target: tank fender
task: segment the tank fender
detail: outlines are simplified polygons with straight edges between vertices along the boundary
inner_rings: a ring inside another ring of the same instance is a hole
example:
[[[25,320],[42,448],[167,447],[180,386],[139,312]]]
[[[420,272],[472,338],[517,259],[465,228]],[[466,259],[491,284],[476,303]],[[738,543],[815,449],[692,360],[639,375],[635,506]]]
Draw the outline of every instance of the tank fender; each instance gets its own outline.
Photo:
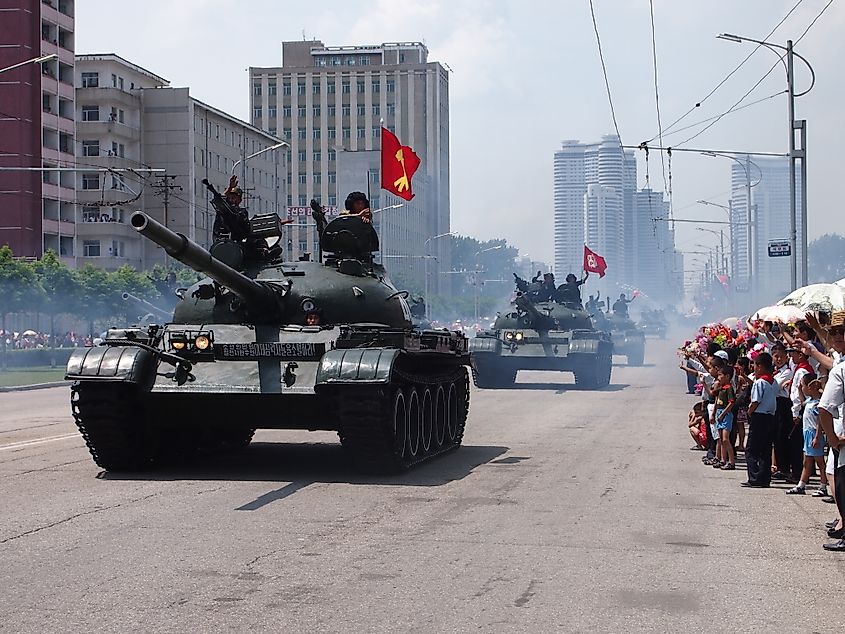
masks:
[[[70,356],[66,370],[66,379],[77,380],[114,381],[136,384],[149,388],[155,380],[157,360],[154,354],[147,350],[133,346],[114,346],[104,345],[88,348],[77,348]]]
[[[367,348],[365,349],[337,349],[329,351],[321,358],[316,378],[316,385],[352,383],[356,384],[365,383],[371,383],[384,384],[390,382],[393,368],[401,351],[395,348]]]
[[[501,343],[498,338],[490,337],[476,337],[469,340],[469,350],[473,353],[479,353],[483,352],[498,353],[500,352]]]

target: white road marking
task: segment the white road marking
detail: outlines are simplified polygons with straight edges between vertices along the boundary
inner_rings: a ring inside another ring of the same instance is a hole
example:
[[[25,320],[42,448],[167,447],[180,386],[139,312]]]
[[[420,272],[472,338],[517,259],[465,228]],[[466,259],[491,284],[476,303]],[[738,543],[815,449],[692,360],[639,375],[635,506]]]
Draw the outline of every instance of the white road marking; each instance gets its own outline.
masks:
[[[21,441],[4,445],[0,445],[0,452],[28,447],[57,441],[67,439],[73,437],[80,437],[79,433],[76,432],[27,441]]]

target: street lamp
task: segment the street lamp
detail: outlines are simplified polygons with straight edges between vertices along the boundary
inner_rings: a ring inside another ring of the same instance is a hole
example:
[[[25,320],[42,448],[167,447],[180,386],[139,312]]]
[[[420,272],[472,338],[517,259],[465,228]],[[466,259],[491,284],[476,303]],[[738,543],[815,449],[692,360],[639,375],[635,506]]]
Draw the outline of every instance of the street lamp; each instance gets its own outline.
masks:
[[[32,63],[38,63],[36,64],[44,63],[58,59],[58,55],[54,53],[55,54],[51,54],[30,59],[26,60],[4,68],[0,69],[0,73],[12,70],[23,66]]]
[[[701,227],[696,227],[695,230],[707,232],[719,237],[720,241],[719,248],[721,251],[721,256],[719,256],[717,248],[717,251],[718,268],[720,268],[722,272],[726,274],[728,269],[726,259],[724,248],[724,234],[723,230],[717,231]]]
[[[791,262],[791,281],[793,290],[797,289],[797,228],[795,172],[795,160],[801,158],[801,217],[802,239],[802,286],[807,285],[808,256],[807,251],[807,185],[806,146],[807,124],[806,120],[795,121],[795,97],[803,96],[810,92],[815,84],[815,72],[806,58],[794,52],[792,40],[787,40],[786,46],[726,33],[722,33],[717,38],[735,42],[751,42],[765,47],[774,53],[783,61],[783,56],[774,49],[785,51],[786,63],[785,67],[788,91],[788,118],[790,173],[790,243],[792,251]],[[807,67],[811,75],[811,83],[807,89],[796,94],[794,89],[793,57],[798,57]],[[800,130],[801,148],[797,151],[795,145],[795,130]]]
[[[747,267],[748,273],[746,282],[749,294],[753,300],[752,277],[756,268],[757,250],[757,231],[756,206],[752,204],[752,196],[751,189],[762,181],[762,169],[750,160],[750,156],[746,154],[744,162],[730,154],[714,152],[702,152],[706,156],[727,158],[734,161],[743,168],[746,178],[746,219],[748,227],[746,245]],[[751,165],[757,168],[760,175],[755,183],[751,183]]]
[[[735,280],[736,274],[736,243],[734,229],[732,204],[729,198],[728,205],[724,205],[703,199],[695,201],[699,204],[718,207],[724,210],[727,214],[729,227],[730,263],[729,273],[731,280]],[[725,270],[728,274],[728,266],[726,265]],[[723,256],[724,258],[724,249]]]
[[[455,235],[455,232],[448,232],[430,237],[424,241],[424,252],[426,257],[424,274],[425,280],[425,308],[426,320],[430,322],[430,309],[429,286],[429,271],[428,262],[432,257],[429,252],[429,245],[434,240],[449,236]]]
[[[475,270],[474,274],[475,300],[474,304],[475,312],[475,323],[477,323],[479,319],[479,281],[478,277],[480,272],[478,259],[480,254],[487,252],[504,248],[504,245],[497,245],[495,246],[480,250],[475,253]]]

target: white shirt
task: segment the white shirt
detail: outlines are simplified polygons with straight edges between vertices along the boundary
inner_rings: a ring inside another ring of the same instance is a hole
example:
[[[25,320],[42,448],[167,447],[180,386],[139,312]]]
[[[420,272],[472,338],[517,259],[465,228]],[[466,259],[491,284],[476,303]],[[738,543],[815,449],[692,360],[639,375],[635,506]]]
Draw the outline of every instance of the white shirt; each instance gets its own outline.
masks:
[[[805,368],[798,368],[794,373],[790,390],[790,398],[792,402],[792,414],[793,418],[799,418],[802,403],[802,399],[799,393],[799,391],[801,380],[808,372]]]
[[[834,418],[834,433],[838,436],[845,435],[845,363],[840,362],[832,368],[829,374],[827,383],[819,403],[819,407],[829,412]],[[845,450],[840,450],[837,467],[845,466]]]
[[[788,363],[776,370],[773,377],[779,389],[778,388],[777,398],[789,398],[789,394],[786,385],[792,377],[792,369]]]

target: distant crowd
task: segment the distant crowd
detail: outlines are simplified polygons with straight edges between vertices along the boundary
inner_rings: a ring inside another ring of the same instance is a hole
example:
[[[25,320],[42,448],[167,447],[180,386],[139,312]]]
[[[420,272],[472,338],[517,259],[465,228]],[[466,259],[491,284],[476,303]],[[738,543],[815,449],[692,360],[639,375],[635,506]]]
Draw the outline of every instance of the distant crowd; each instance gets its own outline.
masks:
[[[687,375],[688,393],[701,395],[688,415],[689,433],[695,444],[690,449],[704,451],[703,465],[726,471],[736,470],[740,454],[744,459],[747,477],[741,486],[751,489],[766,489],[779,482],[787,495],[810,495],[835,505],[837,516],[827,523],[828,535],[837,540],[823,545],[827,551],[845,552],[845,402],[845,310],[828,315],[808,313],[804,320],[789,325],[769,322],[714,324],[702,327],[695,339],[686,342],[679,351],[682,358],[680,367]]]
[[[22,332],[5,331],[0,328],[0,341],[5,340],[7,349],[31,349],[50,348],[50,333],[38,332],[29,330]],[[55,340],[55,347],[90,347],[98,344],[101,340],[90,335],[83,336],[73,331],[68,331],[63,334],[56,333]]]

